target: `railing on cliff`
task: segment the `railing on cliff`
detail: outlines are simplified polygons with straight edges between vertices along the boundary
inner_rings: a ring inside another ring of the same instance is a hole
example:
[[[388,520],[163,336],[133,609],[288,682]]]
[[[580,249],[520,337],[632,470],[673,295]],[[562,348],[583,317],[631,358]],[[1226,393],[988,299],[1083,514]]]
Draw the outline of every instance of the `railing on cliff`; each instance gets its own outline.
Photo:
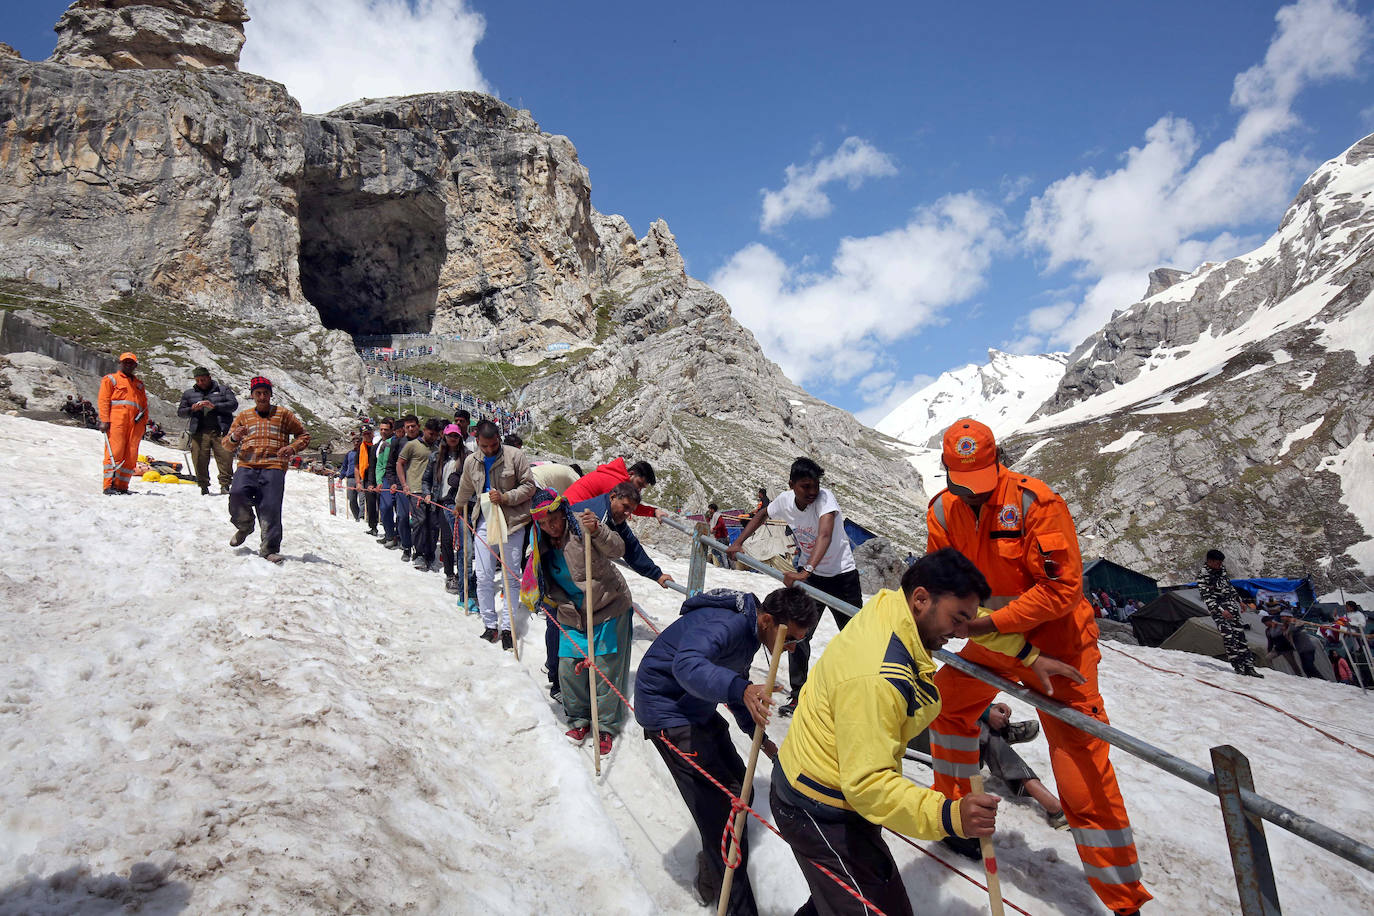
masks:
[[[447,404],[450,409],[467,408],[473,415],[474,419],[492,419],[505,433],[526,428],[532,424],[532,415],[528,408],[513,410],[495,402],[481,398],[471,393],[448,387],[432,380],[409,375],[377,365],[369,364],[364,367],[367,375],[387,382],[387,396],[408,399],[422,399],[430,402]]]

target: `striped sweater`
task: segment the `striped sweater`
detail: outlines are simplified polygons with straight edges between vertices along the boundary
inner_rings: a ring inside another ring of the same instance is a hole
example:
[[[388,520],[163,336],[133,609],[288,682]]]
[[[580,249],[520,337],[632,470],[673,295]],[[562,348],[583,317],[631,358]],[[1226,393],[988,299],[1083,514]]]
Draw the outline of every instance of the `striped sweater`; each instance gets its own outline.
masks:
[[[309,445],[310,437],[300,420],[288,409],[273,404],[267,417],[261,416],[254,407],[241,411],[235,418],[226,437],[226,443],[230,449],[237,449],[238,463],[243,467],[287,470],[289,458],[278,457],[278,452],[285,446],[290,445],[298,455]]]

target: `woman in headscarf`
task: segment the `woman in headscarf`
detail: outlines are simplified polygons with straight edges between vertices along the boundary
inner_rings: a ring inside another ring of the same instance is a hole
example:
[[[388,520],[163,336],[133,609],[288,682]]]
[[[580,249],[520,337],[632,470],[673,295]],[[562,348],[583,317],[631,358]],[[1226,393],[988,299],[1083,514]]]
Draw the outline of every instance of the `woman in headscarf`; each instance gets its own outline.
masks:
[[[539,489],[532,498],[531,513],[538,527],[534,550],[540,609],[555,615],[561,629],[559,652],[559,676],[564,708],[571,728],[565,733],[571,742],[581,745],[591,732],[589,673],[586,668],[587,644],[585,598],[589,577],[593,587],[592,645],[595,664],[623,695],[628,693],[629,669],[632,634],[632,603],[629,589],[613,561],[624,555],[624,541],[588,511],[575,516],[564,498],[550,489]],[[589,672],[596,682],[600,752],[608,755],[627,715],[624,705],[599,674]],[[587,570],[585,541],[591,543],[591,569]]]

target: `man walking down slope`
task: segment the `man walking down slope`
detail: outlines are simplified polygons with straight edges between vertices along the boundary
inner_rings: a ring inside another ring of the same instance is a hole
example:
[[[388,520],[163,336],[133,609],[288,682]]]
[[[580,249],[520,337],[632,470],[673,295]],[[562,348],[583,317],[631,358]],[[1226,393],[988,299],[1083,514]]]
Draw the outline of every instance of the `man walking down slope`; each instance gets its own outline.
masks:
[[[271,403],[274,388],[267,378],[259,376],[251,380],[250,389],[254,407],[239,413],[235,418],[226,437],[226,445],[236,450],[239,463],[231,484],[229,498],[230,516],[236,530],[229,543],[235,547],[243,543],[255,527],[255,519],[260,527],[260,555],[271,562],[280,563],[282,558],[279,552],[282,535],[281,513],[286,473],[289,461],[307,448],[311,439],[300,420],[288,409]]]
[[[1245,633],[1245,625],[1242,620],[1240,598],[1224,566],[1224,555],[1220,550],[1210,549],[1206,554],[1204,564],[1198,574],[1198,585],[1200,596],[1218,629],[1228,661],[1238,676],[1264,677],[1255,668],[1253,655],[1248,646]]]
[[[139,360],[133,352],[123,352],[120,357],[120,367],[118,371],[102,378],[98,398],[99,426],[105,437],[103,491],[105,495],[126,494],[137,461],[138,449],[148,421],[148,403],[144,383],[135,376]]]
[[[208,368],[198,367],[193,370],[194,385],[183,392],[177,412],[179,416],[187,419],[192,465],[203,495],[209,494],[209,464],[212,453],[216,462],[221,495],[227,493],[232,482],[233,470],[232,452],[224,446],[223,437],[227,434],[239,406],[238,399],[232,390],[213,380]]]
[[[949,487],[932,498],[927,513],[928,553],[952,546],[974,563],[991,586],[990,613],[968,623],[970,638],[1000,634],[1023,636],[1030,644],[1076,668],[1086,679],[1055,690],[1055,699],[1106,724],[1108,720],[1096,675],[1101,656],[1093,609],[1083,592],[1081,559],[1074,523],[1064,500],[1043,482],[1002,467],[991,429],[968,418],[956,421],[944,434],[943,455]],[[1120,916],[1134,915],[1151,896],[1143,885],[1129,819],[1105,743],[1042,712],[1040,717],[1059,794],[1090,885],[1105,905]],[[945,703],[930,731],[936,790],[954,799],[970,793],[969,777],[979,772],[979,717],[999,691],[947,664],[936,673],[934,681]],[[971,641],[959,654],[1007,678],[1037,689],[1020,664]],[[977,858],[977,846],[953,840],[949,846]]]

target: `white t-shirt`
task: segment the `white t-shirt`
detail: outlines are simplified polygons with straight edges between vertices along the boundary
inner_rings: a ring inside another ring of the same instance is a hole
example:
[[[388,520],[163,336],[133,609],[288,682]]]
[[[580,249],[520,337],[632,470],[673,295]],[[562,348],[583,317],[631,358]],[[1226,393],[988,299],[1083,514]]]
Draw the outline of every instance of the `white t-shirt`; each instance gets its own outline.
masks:
[[[856,569],[850,543],[844,528],[844,516],[832,493],[827,489],[821,488],[817,499],[804,510],[797,509],[794,492],[786,490],[772,501],[767,508],[769,518],[785,522],[794,532],[803,565],[807,562],[818,537],[821,517],[831,513],[835,515],[832,539],[825,554],[814,570],[814,576],[834,576]]]

